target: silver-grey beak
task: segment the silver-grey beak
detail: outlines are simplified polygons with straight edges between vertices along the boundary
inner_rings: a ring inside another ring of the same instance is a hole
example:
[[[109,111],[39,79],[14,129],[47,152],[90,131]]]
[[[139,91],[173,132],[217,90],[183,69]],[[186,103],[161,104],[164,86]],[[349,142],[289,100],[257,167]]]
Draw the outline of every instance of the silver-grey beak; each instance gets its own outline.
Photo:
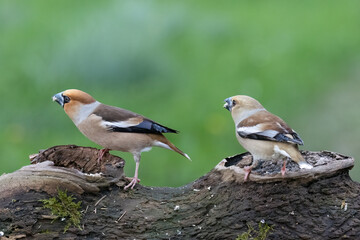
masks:
[[[232,107],[233,107],[232,104],[231,98],[228,98],[223,101],[225,101],[224,108],[225,108],[230,111],[231,111]]]
[[[55,94],[52,98],[52,100],[56,102],[63,107],[64,107],[64,99],[62,95],[62,92],[60,93]]]

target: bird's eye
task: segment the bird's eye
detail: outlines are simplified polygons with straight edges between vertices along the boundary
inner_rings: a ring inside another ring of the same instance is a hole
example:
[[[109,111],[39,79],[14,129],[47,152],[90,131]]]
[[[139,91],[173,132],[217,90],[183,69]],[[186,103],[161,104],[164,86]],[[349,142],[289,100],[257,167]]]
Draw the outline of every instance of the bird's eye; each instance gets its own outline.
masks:
[[[236,101],[234,99],[232,102],[233,107],[234,106],[236,105]]]
[[[64,101],[64,104],[70,102],[70,98],[69,97],[64,95],[63,97]]]

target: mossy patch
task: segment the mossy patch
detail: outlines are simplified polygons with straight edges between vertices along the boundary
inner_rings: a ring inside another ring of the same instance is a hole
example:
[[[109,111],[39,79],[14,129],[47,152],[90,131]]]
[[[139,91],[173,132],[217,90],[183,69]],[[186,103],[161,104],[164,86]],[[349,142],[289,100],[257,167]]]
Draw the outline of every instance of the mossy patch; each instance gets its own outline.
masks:
[[[270,233],[273,229],[273,226],[270,226],[262,220],[262,221],[259,222],[257,231],[252,225],[247,224],[248,228],[248,231],[244,233],[243,233],[236,238],[236,240],[265,240],[266,238]]]
[[[82,216],[80,211],[81,207],[81,201],[77,202],[73,201],[76,199],[72,196],[67,194],[67,190],[63,191],[59,189],[57,196],[47,199],[39,200],[44,204],[43,207],[50,209],[52,214],[57,217],[53,221],[59,219],[62,221],[66,221],[66,224],[64,228],[64,234],[68,230],[70,226],[74,226],[82,230],[80,223]]]

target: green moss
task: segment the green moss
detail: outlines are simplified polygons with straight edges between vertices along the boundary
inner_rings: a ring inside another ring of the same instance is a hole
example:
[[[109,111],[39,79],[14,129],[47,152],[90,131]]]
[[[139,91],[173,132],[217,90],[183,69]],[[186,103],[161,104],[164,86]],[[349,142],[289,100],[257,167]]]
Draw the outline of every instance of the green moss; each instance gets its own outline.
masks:
[[[251,225],[247,224],[248,228],[248,231],[244,233],[243,233],[236,238],[236,240],[265,240],[267,236],[268,236],[273,229],[273,226],[270,226],[264,222],[260,221],[258,225],[258,230],[257,230],[253,227]]]
[[[81,206],[81,201],[77,202],[78,203],[74,202],[75,198],[72,196],[67,194],[67,191],[58,190],[58,196],[47,199],[39,200],[45,205],[42,207],[50,209],[52,214],[56,216],[56,219],[60,219],[67,222],[65,227],[64,228],[64,234],[69,228],[69,227],[73,225],[73,226],[77,227],[81,230],[80,222],[82,217],[80,212]]]
[[[47,229],[45,229],[41,231],[40,234],[50,234],[51,232]]]

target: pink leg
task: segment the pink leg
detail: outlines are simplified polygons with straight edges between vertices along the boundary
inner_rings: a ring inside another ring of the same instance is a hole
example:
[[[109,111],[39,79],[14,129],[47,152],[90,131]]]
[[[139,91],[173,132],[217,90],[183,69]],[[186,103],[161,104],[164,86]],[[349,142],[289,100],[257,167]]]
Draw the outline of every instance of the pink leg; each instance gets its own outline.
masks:
[[[105,154],[109,152],[111,150],[107,148],[103,148],[105,149],[100,149],[97,161],[98,163],[99,165],[100,163],[100,162]]]
[[[130,183],[124,187],[124,190],[128,189],[130,187],[132,190],[136,184],[136,183],[140,182],[140,178],[139,180],[138,175],[139,163],[141,162],[137,161],[136,160],[136,165],[135,174]]]
[[[285,159],[283,164],[283,168],[282,166],[281,171],[282,177],[284,177],[286,172],[286,166],[287,160]]]
[[[245,172],[244,181],[245,183],[247,181],[250,173],[253,167],[251,166],[247,166],[243,168]]]

